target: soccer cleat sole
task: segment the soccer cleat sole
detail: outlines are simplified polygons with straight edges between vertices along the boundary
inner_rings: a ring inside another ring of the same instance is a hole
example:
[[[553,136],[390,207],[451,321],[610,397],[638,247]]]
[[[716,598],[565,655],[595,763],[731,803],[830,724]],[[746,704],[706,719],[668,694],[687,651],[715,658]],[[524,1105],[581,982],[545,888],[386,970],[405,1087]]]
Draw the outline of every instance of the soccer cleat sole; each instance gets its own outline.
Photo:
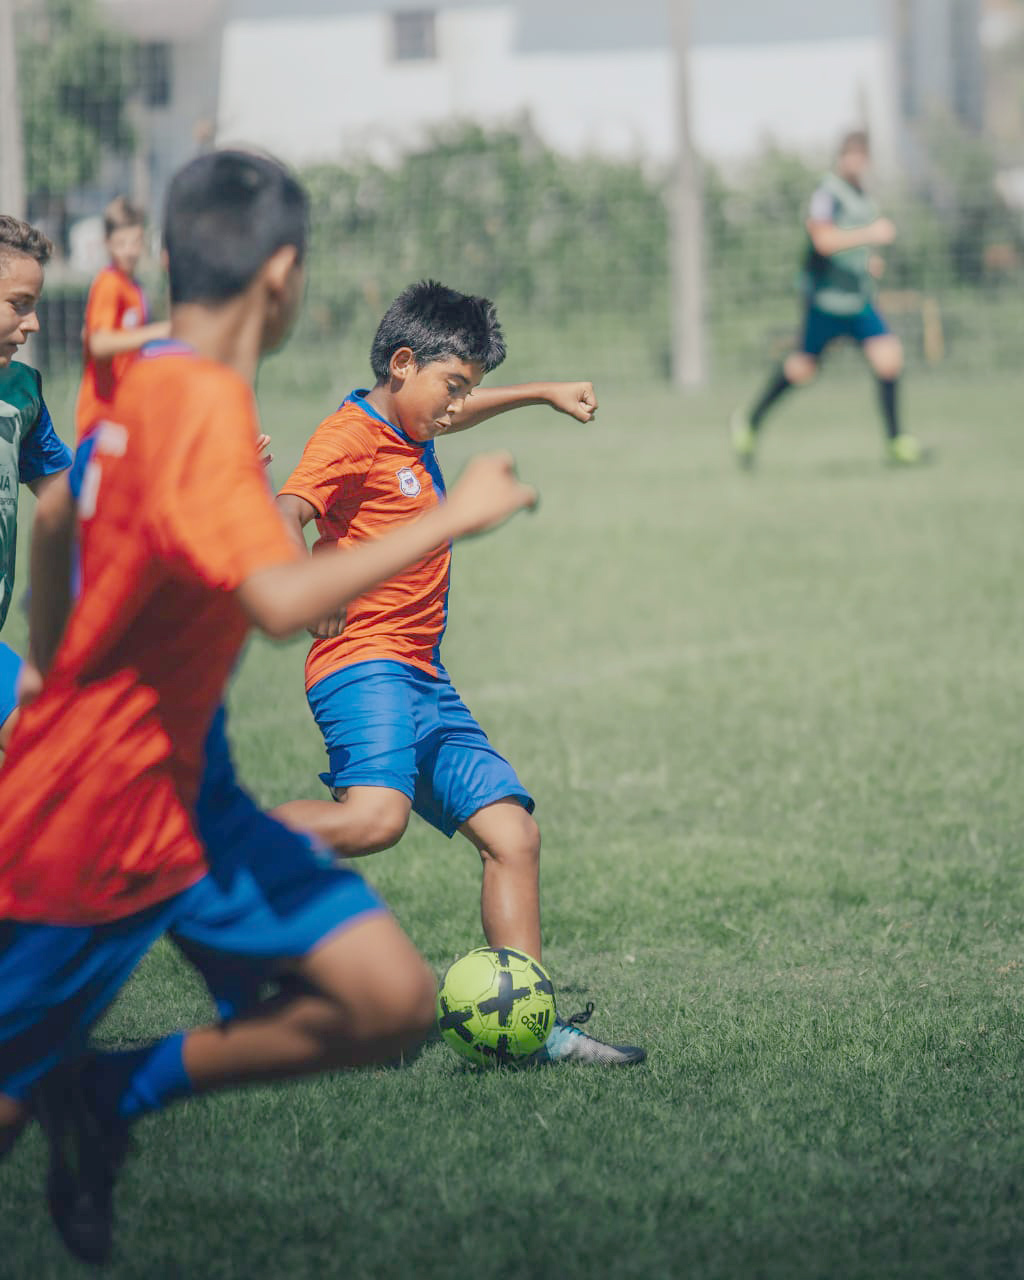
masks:
[[[589,1064],[598,1066],[615,1067],[639,1065],[646,1060],[646,1051],[638,1046],[621,1045],[608,1045],[589,1037],[591,1043],[579,1051],[574,1051],[555,1061],[554,1066],[559,1062],[573,1062],[585,1065]]]

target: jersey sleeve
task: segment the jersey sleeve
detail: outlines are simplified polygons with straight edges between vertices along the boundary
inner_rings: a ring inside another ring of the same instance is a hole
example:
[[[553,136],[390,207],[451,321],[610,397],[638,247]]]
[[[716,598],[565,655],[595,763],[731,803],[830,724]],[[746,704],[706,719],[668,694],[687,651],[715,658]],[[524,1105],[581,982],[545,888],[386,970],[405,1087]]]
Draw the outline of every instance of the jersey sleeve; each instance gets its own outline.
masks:
[[[112,271],[104,270],[94,280],[87,300],[84,324],[84,333],[86,337],[99,331],[109,331],[118,328],[120,293],[118,282]]]
[[[71,465],[72,455],[69,448],[57,434],[48,410],[42,398],[40,381],[40,410],[35,424],[22,439],[19,452],[19,478],[22,484],[30,484],[40,478],[66,470]]]
[[[824,185],[815,190],[811,198],[808,209],[808,217],[810,221],[828,223],[834,222],[836,214],[836,200],[834,196]]]
[[[225,395],[222,387],[217,394],[195,397],[189,407],[188,422],[167,453],[156,461],[163,474],[149,522],[157,554],[175,574],[217,589],[233,591],[257,570],[299,559],[299,553],[277,511],[263,466],[256,456],[257,416],[249,390],[240,384]]]
[[[342,411],[321,423],[307,443],[301,459],[280,492],[302,498],[310,503],[322,518],[333,505],[352,497],[365,480],[375,458],[377,439],[374,430],[347,419]]]

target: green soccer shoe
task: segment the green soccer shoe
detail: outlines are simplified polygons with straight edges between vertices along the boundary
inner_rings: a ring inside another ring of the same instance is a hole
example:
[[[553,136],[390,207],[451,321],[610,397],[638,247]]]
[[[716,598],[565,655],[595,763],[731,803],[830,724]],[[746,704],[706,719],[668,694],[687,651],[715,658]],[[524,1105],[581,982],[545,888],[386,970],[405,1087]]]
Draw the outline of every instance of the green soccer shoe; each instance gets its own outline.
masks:
[[[756,456],[757,435],[751,426],[749,419],[743,411],[737,410],[733,413],[730,423],[732,446],[737,463],[741,468],[749,470],[753,467]]]
[[[915,437],[901,433],[887,442],[886,449],[886,461],[891,464],[904,466],[909,465],[916,465],[922,463],[926,457],[925,452],[920,443]]]

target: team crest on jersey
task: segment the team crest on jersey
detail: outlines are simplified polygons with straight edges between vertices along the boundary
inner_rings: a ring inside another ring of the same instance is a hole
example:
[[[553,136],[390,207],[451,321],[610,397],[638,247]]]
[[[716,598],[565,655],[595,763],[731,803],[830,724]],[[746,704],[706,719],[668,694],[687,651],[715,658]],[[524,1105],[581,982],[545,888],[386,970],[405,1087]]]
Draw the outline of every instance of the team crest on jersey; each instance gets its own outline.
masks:
[[[407,467],[402,467],[396,473],[402,494],[408,497],[414,497],[419,495],[421,491],[421,485],[419,480],[411,469]]]
[[[141,316],[138,308],[130,308],[125,310],[122,317],[122,327],[127,328],[139,327],[141,320]]]

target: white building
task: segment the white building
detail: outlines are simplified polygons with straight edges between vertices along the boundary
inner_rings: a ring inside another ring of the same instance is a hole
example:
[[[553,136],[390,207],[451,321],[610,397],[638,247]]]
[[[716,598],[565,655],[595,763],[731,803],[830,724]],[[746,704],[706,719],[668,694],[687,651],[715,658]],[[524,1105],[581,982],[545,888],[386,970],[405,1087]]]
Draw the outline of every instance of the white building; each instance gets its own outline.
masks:
[[[496,124],[528,115],[541,137],[567,152],[598,151],[667,160],[674,146],[670,0],[276,0],[103,0],[125,28],[147,42],[157,75],[146,113],[154,197],[160,193],[169,171],[204,140],[257,144],[294,162],[333,159],[358,150],[387,155],[416,143],[432,125],[458,118]],[[693,0],[692,78],[695,136],[700,151],[721,164],[742,160],[766,140],[822,155],[850,125],[868,125],[882,166],[894,166],[906,152],[909,124],[936,106],[976,123],[981,111],[978,0]]]

